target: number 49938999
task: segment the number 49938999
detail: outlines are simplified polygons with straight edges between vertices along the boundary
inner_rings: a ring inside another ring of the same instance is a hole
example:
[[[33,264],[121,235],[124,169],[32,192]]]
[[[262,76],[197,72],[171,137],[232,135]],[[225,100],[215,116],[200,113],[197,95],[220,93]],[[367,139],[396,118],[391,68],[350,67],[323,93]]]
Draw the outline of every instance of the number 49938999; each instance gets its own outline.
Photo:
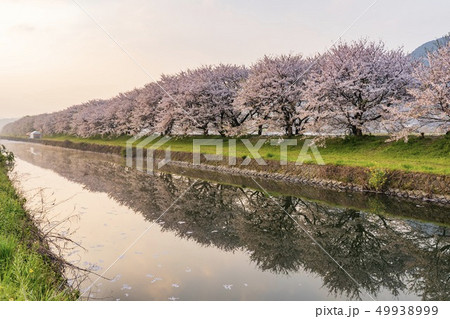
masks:
[[[379,306],[376,310],[376,312],[380,315],[433,315],[433,316],[438,314],[438,307],[436,306],[383,306]]]

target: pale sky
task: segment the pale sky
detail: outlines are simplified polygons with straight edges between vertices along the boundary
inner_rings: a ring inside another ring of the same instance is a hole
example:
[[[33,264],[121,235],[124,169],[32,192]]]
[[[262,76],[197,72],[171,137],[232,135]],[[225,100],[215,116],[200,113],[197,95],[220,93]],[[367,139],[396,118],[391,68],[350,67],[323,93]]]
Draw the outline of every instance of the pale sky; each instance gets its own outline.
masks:
[[[183,69],[207,64],[228,63],[249,65],[265,54],[300,53],[307,55],[325,51],[343,32],[353,25],[344,35],[343,40],[354,40],[365,36],[373,40],[384,40],[389,48],[403,47],[408,53],[425,42],[441,37],[450,31],[450,0],[379,0],[357,21],[353,23],[375,0],[239,0],[4,0],[0,0],[0,118],[17,117],[55,111],[96,98],[108,98],[152,81],[73,1],[77,2],[138,61],[153,78],[158,79],[162,73],[174,73]]]

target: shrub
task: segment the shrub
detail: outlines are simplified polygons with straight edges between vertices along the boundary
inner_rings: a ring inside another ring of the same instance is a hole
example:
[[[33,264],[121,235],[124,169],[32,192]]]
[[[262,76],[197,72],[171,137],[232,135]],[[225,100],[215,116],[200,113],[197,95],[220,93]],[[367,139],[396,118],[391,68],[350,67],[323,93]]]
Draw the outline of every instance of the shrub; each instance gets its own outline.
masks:
[[[0,167],[4,167],[8,169],[9,169],[13,166],[14,162],[14,154],[11,152],[7,151],[5,146],[1,144],[0,149]]]
[[[369,172],[369,178],[368,182],[369,188],[379,191],[383,189],[386,185],[388,179],[386,170],[381,169],[377,168],[371,168]]]

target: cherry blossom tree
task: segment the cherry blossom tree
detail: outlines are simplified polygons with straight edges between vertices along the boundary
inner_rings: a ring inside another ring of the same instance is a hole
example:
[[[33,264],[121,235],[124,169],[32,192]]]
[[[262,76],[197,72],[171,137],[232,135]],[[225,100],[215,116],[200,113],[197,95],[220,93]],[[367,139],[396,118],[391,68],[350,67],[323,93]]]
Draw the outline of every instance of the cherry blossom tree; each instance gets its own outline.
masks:
[[[262,134],[263,127],[271,126],[282,127],[285,134],[289,136],[297,134],[301,131],[308,120],[309,116],[305,106],[305,81],[307,77],[308,68],[313,62],[303,59],[301,55],[282,55],[274,57],[266,56],[254,64],[251,68],[248,80],[243,84],[236,101],[236,103],[243,113],[248,117],[256,120],[255,122],[258,127],[258,134]]]
[[[24,135],[34,130],[34,117],[30,116],[26,116],[14,122],[7,124],[2,130],[2,134],[7,135]]]
[[[131,111],[131,117],[128,117],[129,122],[131,122],[132,128],[132,134],[136,134],[141,132],[145,130],[150,134],[155,130],[155,126],[157,121],[157,110],[159,103],[160,103],[164,93],[157,83],[148,83],[143,89],[139,90],[139,93],[136,99],[137,104],[135,106]]]
[[[398,114],[399,107],[409,97],[407,88],[411,81],[411,62],[401,49],[393,50],[387,50],[383,42],[376,43],[365,40],[361,40],[350,43],[339,43],[322,56],[318,58],[316,67],[307,83],[307,99],[310,110],[314,115],[315,128],[319,131],[325,127],[335,131],[343,129],[354,135],[362,135],[364,131],[370,131],[370,126],[392,120],[394,114]]]
[[[160,133],[164,135],[172,134],[175,124],[176,119],[184,115],[181,104],[175,100],[174,96],[178,95],[181,87],[179,75],[169,75],[163,74],[160,81],[158,83],[160,87],[164,89],[164,93],[162,96],[160,101],[156,107],[155,111],[157,116],[157,120],[155,122],[154,129],[155,133]]]
[[[117,96],[109,101],[108,101],[105,112],[105,121],[111,125],[108,128],[107,135],[114,135],[118,136],[123,135],[130,135],[134,134],[135,130],[135,124],[132,119],[132,113],[136,108],[138,104],[137,99],[141,91],[136,89],[125,93],[122,93]]]
[[[242,114],[239,109],[235,107],[234,101],[242,84],[248,77],[248,71],[244,66],[230,65],[225,65],[221,64],[211,68],[204,68],[202,80],[199,82],[208,87],[208,93],[209,97],[205,100],[205,107],[209,110],[214,110],[215,117],[214,124],[215,127],[221,135],[225,135],[230,127],[237,127],[241,125],[245,119],[241,116]]]
[[[105,120],[105,106],[108,104],[103,100],[91,100],[77,107],[76,110],[69,108],[66,115],[64,113],[60,120],[61,120],[62,134],[71,134],[83,137],[89,137],[95,135],[106,135],[105,128],[107,124]],[[62,126],[63,123],[67,125]]]
[[[209,124],[214,122],[217,111],[213,109],[209,110],[205,109],[208,97],[208,84],[202,81],[203,71],[202,69],[191,70],[183,71],[171,77],[171,85],[166,85],[165,87],[169,94],[163,97],[161,105],[164,111],[172,108],[173,112],[169,112],[166,116],[171,116],[182,134],[186,134],[189,132],[193,132],[192,128],[202,131],[203,135],[208,135],[208,128]]]
[[[184,71],[172,76],[162,76],[161,85],[166,91],[162,99],[158,109],[158,113],[163,115],[160,118],[159,129],[166,133],[170,133],[174,125],[184,134],[189,132],[193,132],[192,128],[199,130],[206,136],[211,128],[222,135],[226,135],[229,127],[239,126],[241,123],[239,119],[240,113],[235,108],[233,103],[241,83],[247,76],[247,71],[244,67],[233,65],[225,65],[221,64],[217,66],[205,66],[195,69]]]
[[[76,134],[74,129],[75,125],[74,119],[75,115],[79,113],[84,107],[83,103],[79,105],[76,105],[68,108],[62,111],[54,113],[55,119],[54,134]],[[42,132],[45,134],[47,132]]]
[[[388,130],[407,132],[417,128],[412,122],[422,125],[433,123],[445,132],[449,130],[450,122],[449,103],[449,63],[449,43],[428,55],[428,65],[415,64],[400,50],[387,50],[382,42],[377,43],[362,40],[350,43],[340,43],[321,56],[305,60],[301,55],[265,56],[254,64],[249,70],[242,66],[232,65],[203,66],[171,75],[163,75],[160,81],[123,93],[110,99],[93,100],[53,113],[25,117],[4,127],[2,134],[23,135],[34,130],[39,130],[46,134],[68,134],[86,137],[97,135],[107,136],[132,135],[142,132],[168,134],[201,134],[218,133],[225,136],[258,131],[259,135],[265,130],[290,136],[299,134],[307,129],[316,133],[329,132],[339,133],[343,131],[358,135],[383,127]]]
[[[421,125],[433,123],[440,129],[445,132],[450,132],[450,41],[435,51],[427,54],[427,63],[418,63],[414,69],[413,74],[418,84],[408,91],[416,99],[409,104],[410,108],[409,116],[418,119]]]

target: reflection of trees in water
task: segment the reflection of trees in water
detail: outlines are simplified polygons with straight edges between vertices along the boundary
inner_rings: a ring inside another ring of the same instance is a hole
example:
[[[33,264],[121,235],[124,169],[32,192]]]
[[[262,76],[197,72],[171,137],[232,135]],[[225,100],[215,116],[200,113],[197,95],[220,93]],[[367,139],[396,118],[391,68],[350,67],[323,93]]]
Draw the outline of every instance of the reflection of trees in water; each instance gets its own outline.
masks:
[[[348,272],[372,295],[376,295],[382,288],[386,288],[394,295],[398,295],[399,291],[405,288],[403,281],[405,265],[410,258],[409,252],[411,247],[409,242],[398,243],[400,249],[395,249],[397,241],[402,239],[395,232],[384,217],[375,215],[367,215],[351,209],[331,212],[327,220],[322,219],[311,230],[312,234],[338,263]],[[333,292],[345,291],[349,296],[357,293],[357,286],[355,282],[342,277],[342,273],[335,271],[323,273],[325,285]]]
[[[269,270],[279,273],[285,273],[294,272],[300,269],[303,265],[303,261],[301,257],[305,255],[305,251],[310,242],[298,228],[295,222],[275,203],[271,200],[263,196],[261,192],[247,191],[248,207],[246,214],[242,215],[238,222],[240,233],[252,260],[263,270]],[[289,212],[293,206],[291,205],[292,197],[284,197],[276,200]]]
[[[205,246],[214,246],[227,251],[243,250],[247,252],[251,259],[261,270],[287,274],[302,270],[319,275],[330,292],[339,295],[343,294],[354,299],[362,298],[361,288],[374,295],[385,289],[395,296],[404,291],[421,295],[426,300],[449,300],[450,246],[448,230],[443,227],[391,218],[347,208],[339,208],[304,200],[290,196],[278,196],[271,199],[259,191],[201,181],[197,181],[163,218],[162,229]],[[13,150],[19,157],[42,167],[51,169],[70,180],[83,184],[88,190],[108,193],[113,199],[143,214],[146,219],[153,221],[193,183],[194,179],[166,174],[151,176],[123,167],[119,159],[101,155],[45,148],[46,152],[41,152],[41,156],[34,156],[18,145]],[[311,239],[301,228],[305,229],[361,286],[355,283]]]
[[[202,181],[197,181],[185,195],[179,199],[175,208],[170,210],[164,217],[165,224],[163,226],[163,230],[167,230],[174,231],[179,237],[195,239],[199,243],[206,246],[213,245],[217,247],[228,251],[237,249],[242,245],[239,237],[236,231],[234,222],[237,211],[233,210],[234,205],[234,201],[230,187],[219,185],[215,185]],[[145,216],[151,219],[154,217],[144,214]],[[170,198],[171,202],[176,198]]]
[[[450,300],[450,245],[448,229],[441,228],[433,234],[425,235],[422,233],[417,235],[421,238],[416,240],[417,250],[424,255],[418,260],[417,264],[408,265],[414,270],[409,283],[415,291],[422,295],[422,299],[427,300]]]

